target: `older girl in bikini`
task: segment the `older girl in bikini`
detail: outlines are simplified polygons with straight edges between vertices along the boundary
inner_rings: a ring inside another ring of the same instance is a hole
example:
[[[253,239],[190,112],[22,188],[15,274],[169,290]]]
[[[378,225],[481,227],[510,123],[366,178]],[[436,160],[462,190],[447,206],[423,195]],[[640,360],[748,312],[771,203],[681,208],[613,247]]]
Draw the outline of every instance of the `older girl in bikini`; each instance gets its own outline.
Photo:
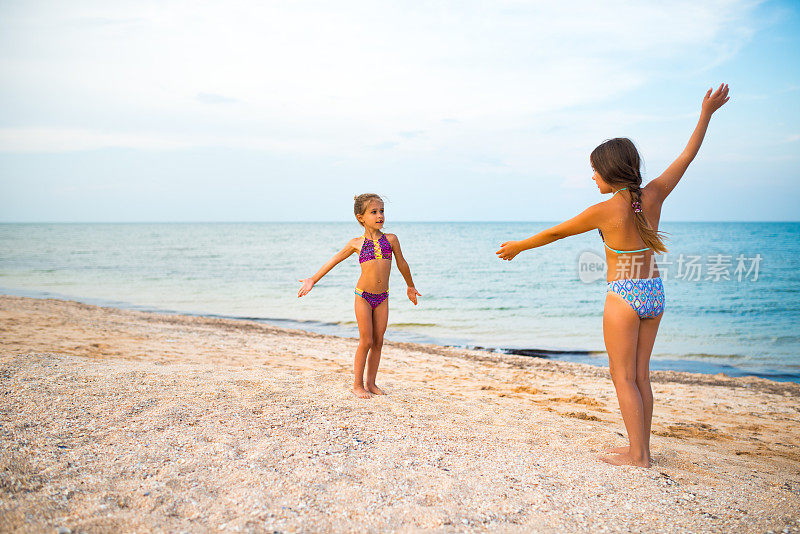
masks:
[[[603,335],[609,359],[610,372],[629,439],[629,446],[611,449],[599,459],[618,465],[650,466],[650,435],[653,406],[653,397],[649,376],[649,362],[665,303],[663,287],[654,254],[667,251],[658,228],[663,203],[677,185],[700,148],[713,113],[728,101],[728,86],[722,83],[716,91],[708,90],[702,102],[700,119],[686,147],[674,162],[658,177],[642,187],[639,155],[633,143],[627,138],[611,139],[598,146],[589,157],[594,173],[592,177],[601,193],[614,193],[610,199],[592,206],[573,218],[524,240],[504,242],[496,253],[501,259],[511,260],[522,251],[542,246],[566,237],[598,229],[605,245],[608,269],[606,297],[603,318]]]

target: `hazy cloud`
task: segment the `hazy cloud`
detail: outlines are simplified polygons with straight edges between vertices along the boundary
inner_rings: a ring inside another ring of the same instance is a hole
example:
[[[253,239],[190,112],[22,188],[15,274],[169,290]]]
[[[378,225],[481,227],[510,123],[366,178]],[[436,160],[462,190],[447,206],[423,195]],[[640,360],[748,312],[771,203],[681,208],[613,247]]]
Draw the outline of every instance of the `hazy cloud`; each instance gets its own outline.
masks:
[[[707,6],[691,1],[672,2],[602,3],[585,0],[570,4],[484,4],[415,6],[382,2],[345,2],[330,6],[313,2],[269,3],[252,2],[216,3],[173,2],[53,3],[30,2],[0,9],[0,58],[4,63],[4,105],[27,115],[28,123],[17,121],[13,126],[47,128],[52,133],[42,137],[40,150],[47,151],[70,143],[55,139],[54,131],[78,129],[144,135],[194,143],[198,129],[245,141],[256,123],[313,132],[353,151],[365,146],[362,137],[399,135],[409,140],[424,131],[430,147],[451,145],[479,133],[492,139],[514,134],[522,121],[573,107],[595,105],[638,89],[654,76],[669,77],[676,72],[704,68],[740,47],[753,32],[749,15],[757,4],[747,0],[722,0]],[[116,32],[114,26],[136,25],[136,32]],[[449,132],[436,126],[456,124],[461,128]],[[71,23],[77,19],[89,25],[78,29]],[[231,103],[239,106],[206,106]]]
[[[714,195],[711,183],[764,174],[790,188],[797,182],[796,154],[798,111],[789,97],[799,88],[795,6],[750,0],[625,1],[422,3],[346,0],[335,3],[300,0],[290,2],[157,0],[63,2],[34,0],[0,3],[0,186],[32,199],[25,208],[32,212],[44,205],[27,185],[33,175],[42,185],[90,174],[103,182],[108,165],[135,187],[140,177],[158,173],[164,185],[205,175],[196,192],[225,189],[230,177],[253,177],[273,204],[270,217],[292,219],[290,189],[304,185],[315,217],[335,217],[325,203],[341,189],[380,190],[415,203],[409,218],[425,218],[424,203],[451,199],[436,215],[442,217],[479,197],[481,206],[460,216],[492,219],[497,209],[513,218],[534,207],[537,219],[556,219],[596,198],[587,155],[602,140],[620,135],[633,138],[653,173],[663,170],[685,146],[699,112],[702,95],[711,84],[731,82],[733,100],[714,120],[702,151],[690,172],[704,172],[700,197]],[[78,219],[103,199],[75,197]],[[21,204],[6,193],[6,204]]]
[[[400,136],[407,139],[411,139],[419,136],[424,134],[426,132],[423,130],[415,130],[411,131],[407,131],[399,132]]]
[[[371,145],[371,148],[379,150],[387,150],[395,148],[398,144],[397,142],[387,141],[386,142],[382,142],[377,144]]]
[[[240,101],[235,98],[228,97],[221,95],[210,93],[199,93],[195,96],[197,100],[203,103],[210,104],[218,104],[235,103]]]

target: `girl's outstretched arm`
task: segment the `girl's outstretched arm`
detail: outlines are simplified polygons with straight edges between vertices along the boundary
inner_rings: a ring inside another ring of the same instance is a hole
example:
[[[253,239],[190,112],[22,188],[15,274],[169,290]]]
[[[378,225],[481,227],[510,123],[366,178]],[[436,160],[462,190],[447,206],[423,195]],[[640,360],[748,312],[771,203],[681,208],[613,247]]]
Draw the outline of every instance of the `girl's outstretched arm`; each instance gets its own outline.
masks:
[[[674,189],[697,154],[702,143],[713,113],[729,100],[727,84],[722,84],[713,94],[710,88],[703,99],[700,118],[696,127],[686,147],[678,157],[660,176],[649,183],[645,189],[655,190],[657,194],[657,199],[662,202]]]
[[[402,275],[407,285],[407,295],[409,299],[415,305],[417,305],[417,296],[422,296],[416,290],[408,264],[402,254],[401,248],[397,236],[393,234],[387,234],[387,238],[392,246],[392,251],[395,255],[396,264]]]
[[[509,261],[522,251],[542,246],[566,237],[582,233],[598,228],[599,224],[602,219],[602,213],[603,209],[601,204],[595,204],[576,216],[562,223],[538,233],[533,236],[521,241],[510,241],[502,243],[501,247],[496,253],[500,259]]]
[[[310,292],[314,285],[332,269],[338,264],[353,254],[356,250],[354,243],[358,241],[357,237],[348,243],[343,249],[336,254],[316,273],[312,277],[305,279],[299,279],[302,285],[298,293],[298,298],[303,296]]]

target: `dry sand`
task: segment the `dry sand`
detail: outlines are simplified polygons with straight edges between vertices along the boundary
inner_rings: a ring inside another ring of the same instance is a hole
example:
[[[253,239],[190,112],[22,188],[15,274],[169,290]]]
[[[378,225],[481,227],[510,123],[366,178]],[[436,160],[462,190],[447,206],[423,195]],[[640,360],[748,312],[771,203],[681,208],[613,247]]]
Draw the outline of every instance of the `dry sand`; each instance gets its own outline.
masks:
[[[800,511],[800,384],[654,371],[654,468],[612,467],[595,459],[597,450],[626,442],[607,368],[428,345],[387,343],[378,382],[390,395],[359,401],[349,391],[355,340],[272,327],[253,322],[149,313],[98,307],[67,301],[0,296],[0,382],[3,394],[0,493],[0,529],[4,532],[56,532],[59,527],[88,532],[461,531],[542,532],[798,532]]]

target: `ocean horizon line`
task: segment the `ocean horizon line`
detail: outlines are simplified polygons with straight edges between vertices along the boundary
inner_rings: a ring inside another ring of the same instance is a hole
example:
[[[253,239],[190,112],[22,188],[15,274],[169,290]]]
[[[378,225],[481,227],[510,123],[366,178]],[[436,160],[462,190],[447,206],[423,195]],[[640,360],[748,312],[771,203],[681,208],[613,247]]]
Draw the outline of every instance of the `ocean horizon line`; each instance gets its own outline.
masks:
[[[350,220],[294,220],[290,221],[270,220],[223,220],[193,221],[187,220],[185,221],[0,221],[0,224],[80,224],[213,224],[336,224],[355,222]],[[561,218],[551,220],[393,220],[388,224],[428,224],[432,223],[451,224],[501,224],[508,223],[519,224],[542,223],[552,223],[563,222]],[[725,224],[745,224],[749,223],[770,224],[779,224],[800,223],[800,220],[661,220],[660,223]]]

